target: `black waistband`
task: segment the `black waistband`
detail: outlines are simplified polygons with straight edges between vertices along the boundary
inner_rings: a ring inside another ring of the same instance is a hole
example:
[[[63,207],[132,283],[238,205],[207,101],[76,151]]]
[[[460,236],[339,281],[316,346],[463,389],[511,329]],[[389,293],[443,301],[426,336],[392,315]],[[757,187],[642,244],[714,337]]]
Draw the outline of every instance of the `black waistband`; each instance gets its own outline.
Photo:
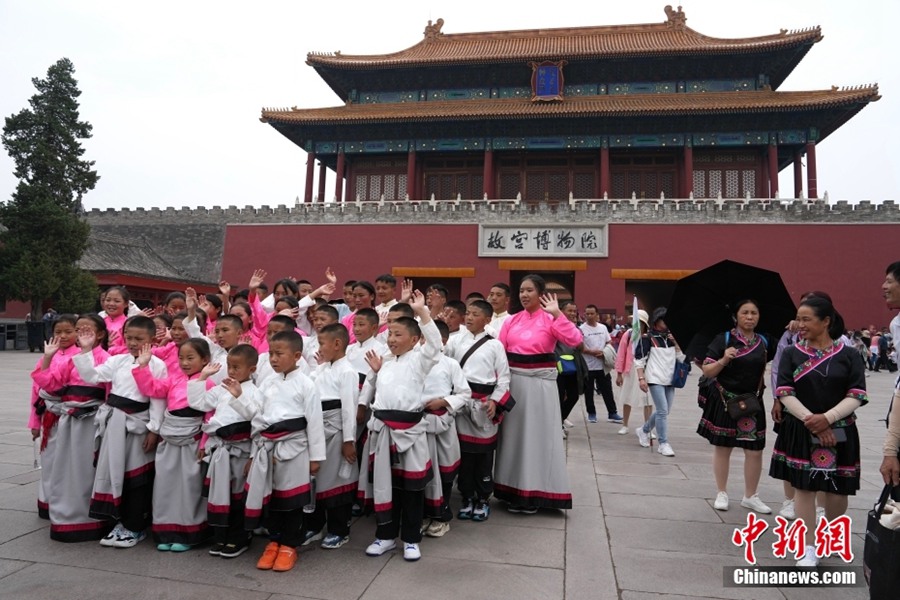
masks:
[[[278,433],[302,431],[306,429],[307,425],[307,421],[305,417],[298,417],[300,418],[289,419],[273,424],[262,432],[271,434]]]
[[[495,389],[497,384],[486,384],[476,383],[469,381],[468,384],[472,392],[475,393],[487,395],[491,394]]]
[[[418,423],[423,417],[423,412],[418,412],[394,410],[375,410],[373,414],[378,419],[385,422],[389,421],[407,423]]]
[[[321,402],[323,411],[338,409],[342,408],[341,399],[329,399],[327,400],[322,400]]]
[[[556,363],[556,358],[553,353],[541,354],[536,354],[530,355],[507,352],[507,357],[509,362],[513,362],[521,364]]]
[[[250,421],[242,421],[220,427],[216,430],[215,435],[220,438],[227,439],[244,434],[249,435],[252,429]]]
[[[63,388],[57,395],[61,396],[70,396],[82,398],[88,398],[103,401],[106,397],[106,390],[103,388],[93,386],[79,385],[70,385]]]
[[[169,412],[172,416],[181,417],[201,417],[206,414],[202,411],[197,410],[190,407],[185,407],[183,408],[174,410]]]
[[[123,411],[129,414],[133,414],[143,412],[149,409],[149,402],[138,402],[134,400],[114,394],[109,394],[107,400],[107,404],[112,407]]]

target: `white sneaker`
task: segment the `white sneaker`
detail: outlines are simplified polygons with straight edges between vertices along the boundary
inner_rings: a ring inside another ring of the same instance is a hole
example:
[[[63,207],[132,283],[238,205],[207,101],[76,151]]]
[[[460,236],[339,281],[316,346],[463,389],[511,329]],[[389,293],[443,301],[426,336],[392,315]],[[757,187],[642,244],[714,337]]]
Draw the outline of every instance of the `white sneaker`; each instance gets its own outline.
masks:
[[[817,567],[819,563],[819,559],[816,555],[815,546],[806,546],[804,557],[796,562],[797,567],[813,568]]]
[[[124,532],[124,528],[121,523],[117,523],[113,529],[103,538],[99,542],[100,545],[106,547],[114,547],[116,541]]]
[[[635,428],[635,433],[638,437],[639,443],[642,447],[650,447],[650,440],[648,435],[641,427]]]
[[[661,443],[658,448],[658,452],[662,455],[667,457],[671,457],[675,456],[674,450],[672,448],[670,444],[666,442],[667,443]]]
[[[572,428],[574,427],[574,423],[572,423],[569,419],[565,419],[563,422],[563,427],[567,428]]]
[[[779,512],[779,516],[780,516],[787,520],[796,520],[796,515],[794,505],[794,501],[791,499],[787,499],[783,501],[781,510]]]
[[[406,543],[404,546],[404,556],[403,556],[406,561],[418,561],[421,557],[421,553],[419,548],[419,544],[415,543]]]
[[[759,498],[758,494],[755,494],[750,497],[744,497],[741,502],[741,506],[762,514],[769,514],[772,512],[771,508],[767,505]]]
[[[396,549],[396,543],[394,539],[388,540],[375,539],[375,541],[367,547],[365,553],[369,556],[380,556],[387,552]]]
[[[146,538],[146,533],[143,531],[131,531],[123,527],[122,532],[113,543],[113,546],[117,548],[131,548],[135,546]]]
[[[618,435],[625,435],[627,434],[629,430],[627,426],[622,426],[617,432]]]
[[[726,492],[718,492],[715,500],[713,505],[716,510],[723,511],[727,511],[729,507],[729,498]]]

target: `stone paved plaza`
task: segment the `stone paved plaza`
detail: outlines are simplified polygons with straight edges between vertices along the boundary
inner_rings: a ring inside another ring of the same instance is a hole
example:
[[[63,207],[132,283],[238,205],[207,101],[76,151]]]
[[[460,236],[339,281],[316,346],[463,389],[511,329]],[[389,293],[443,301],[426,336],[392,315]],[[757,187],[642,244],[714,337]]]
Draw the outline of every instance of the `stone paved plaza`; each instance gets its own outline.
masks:
[[[158,552],[149,540],[130,550],[101,548],[97,543],[63,544],[50,541],[47,522],[37,518],[35,502],[38,471],[33,470],[33,447],[26,426],[30,371],[39,355],[8,351],[0,352],[0,599],[154,599],[213,598],[217,600],[356,599],[562,599],[685,600],[689,598],[740,598],[764,600],[860,600],[868,597],[866,588],[724,588],[722,567],[743,565],[742,550],[730,542],[733,529],[745,523],[747,512],[738,505],[742,492],[742,458],[737,452],[732,463],[731,509],[722,513],[711,508],[715,493],[709,444],[694,433],[700,413],[695,400],[697,368],[686,388],[677,393],[669,434],[677,456],[669,459],[638,445],[635,435],[615,435],[620,426],[604,422],[588,425],[581,404],[571,418],[576,425],[568,437],[568,464],[575,504],[569,512],[542,512],[534,516],[511,515],[497,503],[487,523],[454,522],[445,538],[423,540],[421,562],[407,564],[397,552],[371,559],[362,552],[375,533],[371,517],[354,521],[350,543],[335,552],[305,547],[294,571],[282,574],[255,570],[255,562],[264,544],[258,538],[250,552],[232,561],[211,557],[202,549],[179,554]],[[871,403],[858,412],[863,454],[863,490],[852,501],[854,566],[861,566],[866,515],[882,487],[878,470],[886,410],[894,376],[883,372],[868,376]],[[764,474],[759,495],[773,508],[781,507],[782,485]],[[771,556],[771,526],[755,547],[761,565],[793,565]],[[824,565],[843,565],[839,558],[828,558]],[[767,447],[764,464],[767,470],[770,451]]]

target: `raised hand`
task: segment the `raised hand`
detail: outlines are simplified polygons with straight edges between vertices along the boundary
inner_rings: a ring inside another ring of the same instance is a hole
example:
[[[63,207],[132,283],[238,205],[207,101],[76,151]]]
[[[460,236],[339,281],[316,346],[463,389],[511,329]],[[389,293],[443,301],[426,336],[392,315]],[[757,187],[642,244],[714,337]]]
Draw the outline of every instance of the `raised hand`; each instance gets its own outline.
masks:
[[[152,318],[157,315],[154,308],[146,308],[141,310],[139,314],[146,317],[151,318]]]
[[[409,301],[410,306],[418,313],[419,310],[425,310],[426,306],[424,294],[419,290],[414,290]]]
[[[336,288],[334,283],[331,282],[324,284],[312,292],[310,295],[312,298],[325,297],[329,296],[333,294]]]
[[[277,314],[290,317],[295,320],[299,318],[300,310],[299,312],[299,308],[290,308],[282,310]]]
[[[51,358],[59,350],[60,346],[60,338],[54,335],[49,341],[45,342],[44,347],[44,354],[46,357]]]
[[[561,313],[558,302],[557,294],[547,293],[540,296],[540,302],[543,309],[557,318]]]
[[[219,282],[218,287],[221,293],[227,297],[230,297],[231,289],[231,285],[227,281],[223,280]]]
[[[197,293],[195,289],[191,287],[187,287],[185,291],[185,297],[186,307],[188,311],[195,311],[198,306],[198,302]]]
[[[242,393],[242,388],[240,382],[232,378],[228,377],[222,381],[222,386],[235,398],[239,398]]]
[[[260,269],[256,269],[253,273],[250,279],[248,286],[249,290],[254,293],[264,281],[267,275],[266,271]]]
[[[365,360],[371,369],[376,373],[380,370],[383,362],[381,355],[374,350],[369,350],[365,356]]]
[[[85,327],[78,331],[77,342],[83,353],[91,352],[96,342],[96,334],[92,328],[88,327]],[[112,346],[117,332],[114,330],[109,332],[109,338],[110,346]]]
[[[246,333],[245,333],[240,336],[238,340],[238,344],[243,344],[252,345],[252,338],[250,334]]]
[[[153,356],[152,353],[152,346],[149,344],[144,344],[137,358],[137,361],[140,367],[144,367],[148,366]]]
[[[404,278],[401,282],[401,293],[399,302],[404,303],[409,303],[412,296],[413,290],[413,280]]]
[[[446,322],[452,317],[452,309],[448,308],[444,308],[439,315],[435,316],[436,320],[440,320]]]
[[[329,283],[336,286],[337,282],[337,278],[335,274],[330,267],[326,267],[325,276]]]
[[[217,362],[213,363],[209,363],[202,368],[200,376],[200,380],[204,381],[213,375],[219,372],[221,368],[221,364]]]

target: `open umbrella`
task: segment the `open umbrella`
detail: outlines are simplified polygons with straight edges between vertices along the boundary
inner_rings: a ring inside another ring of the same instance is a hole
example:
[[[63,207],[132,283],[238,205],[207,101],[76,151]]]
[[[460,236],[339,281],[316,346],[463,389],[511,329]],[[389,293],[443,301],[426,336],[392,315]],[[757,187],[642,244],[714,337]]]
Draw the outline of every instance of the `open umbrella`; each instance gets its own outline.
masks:
[[[691,357],[704,357],[709,344],[715,335],[729,330],[734,326],[733,315],[737,302],[747,299],[755,300],[760,312],[760,319],[755,332],[766,336],[768,343],[768,359],[773,358],[778,341],[786,326],[796,315],[796,308],[778,272],[725,260],[678,280],[666,316],[666,323],[685,353]]]

